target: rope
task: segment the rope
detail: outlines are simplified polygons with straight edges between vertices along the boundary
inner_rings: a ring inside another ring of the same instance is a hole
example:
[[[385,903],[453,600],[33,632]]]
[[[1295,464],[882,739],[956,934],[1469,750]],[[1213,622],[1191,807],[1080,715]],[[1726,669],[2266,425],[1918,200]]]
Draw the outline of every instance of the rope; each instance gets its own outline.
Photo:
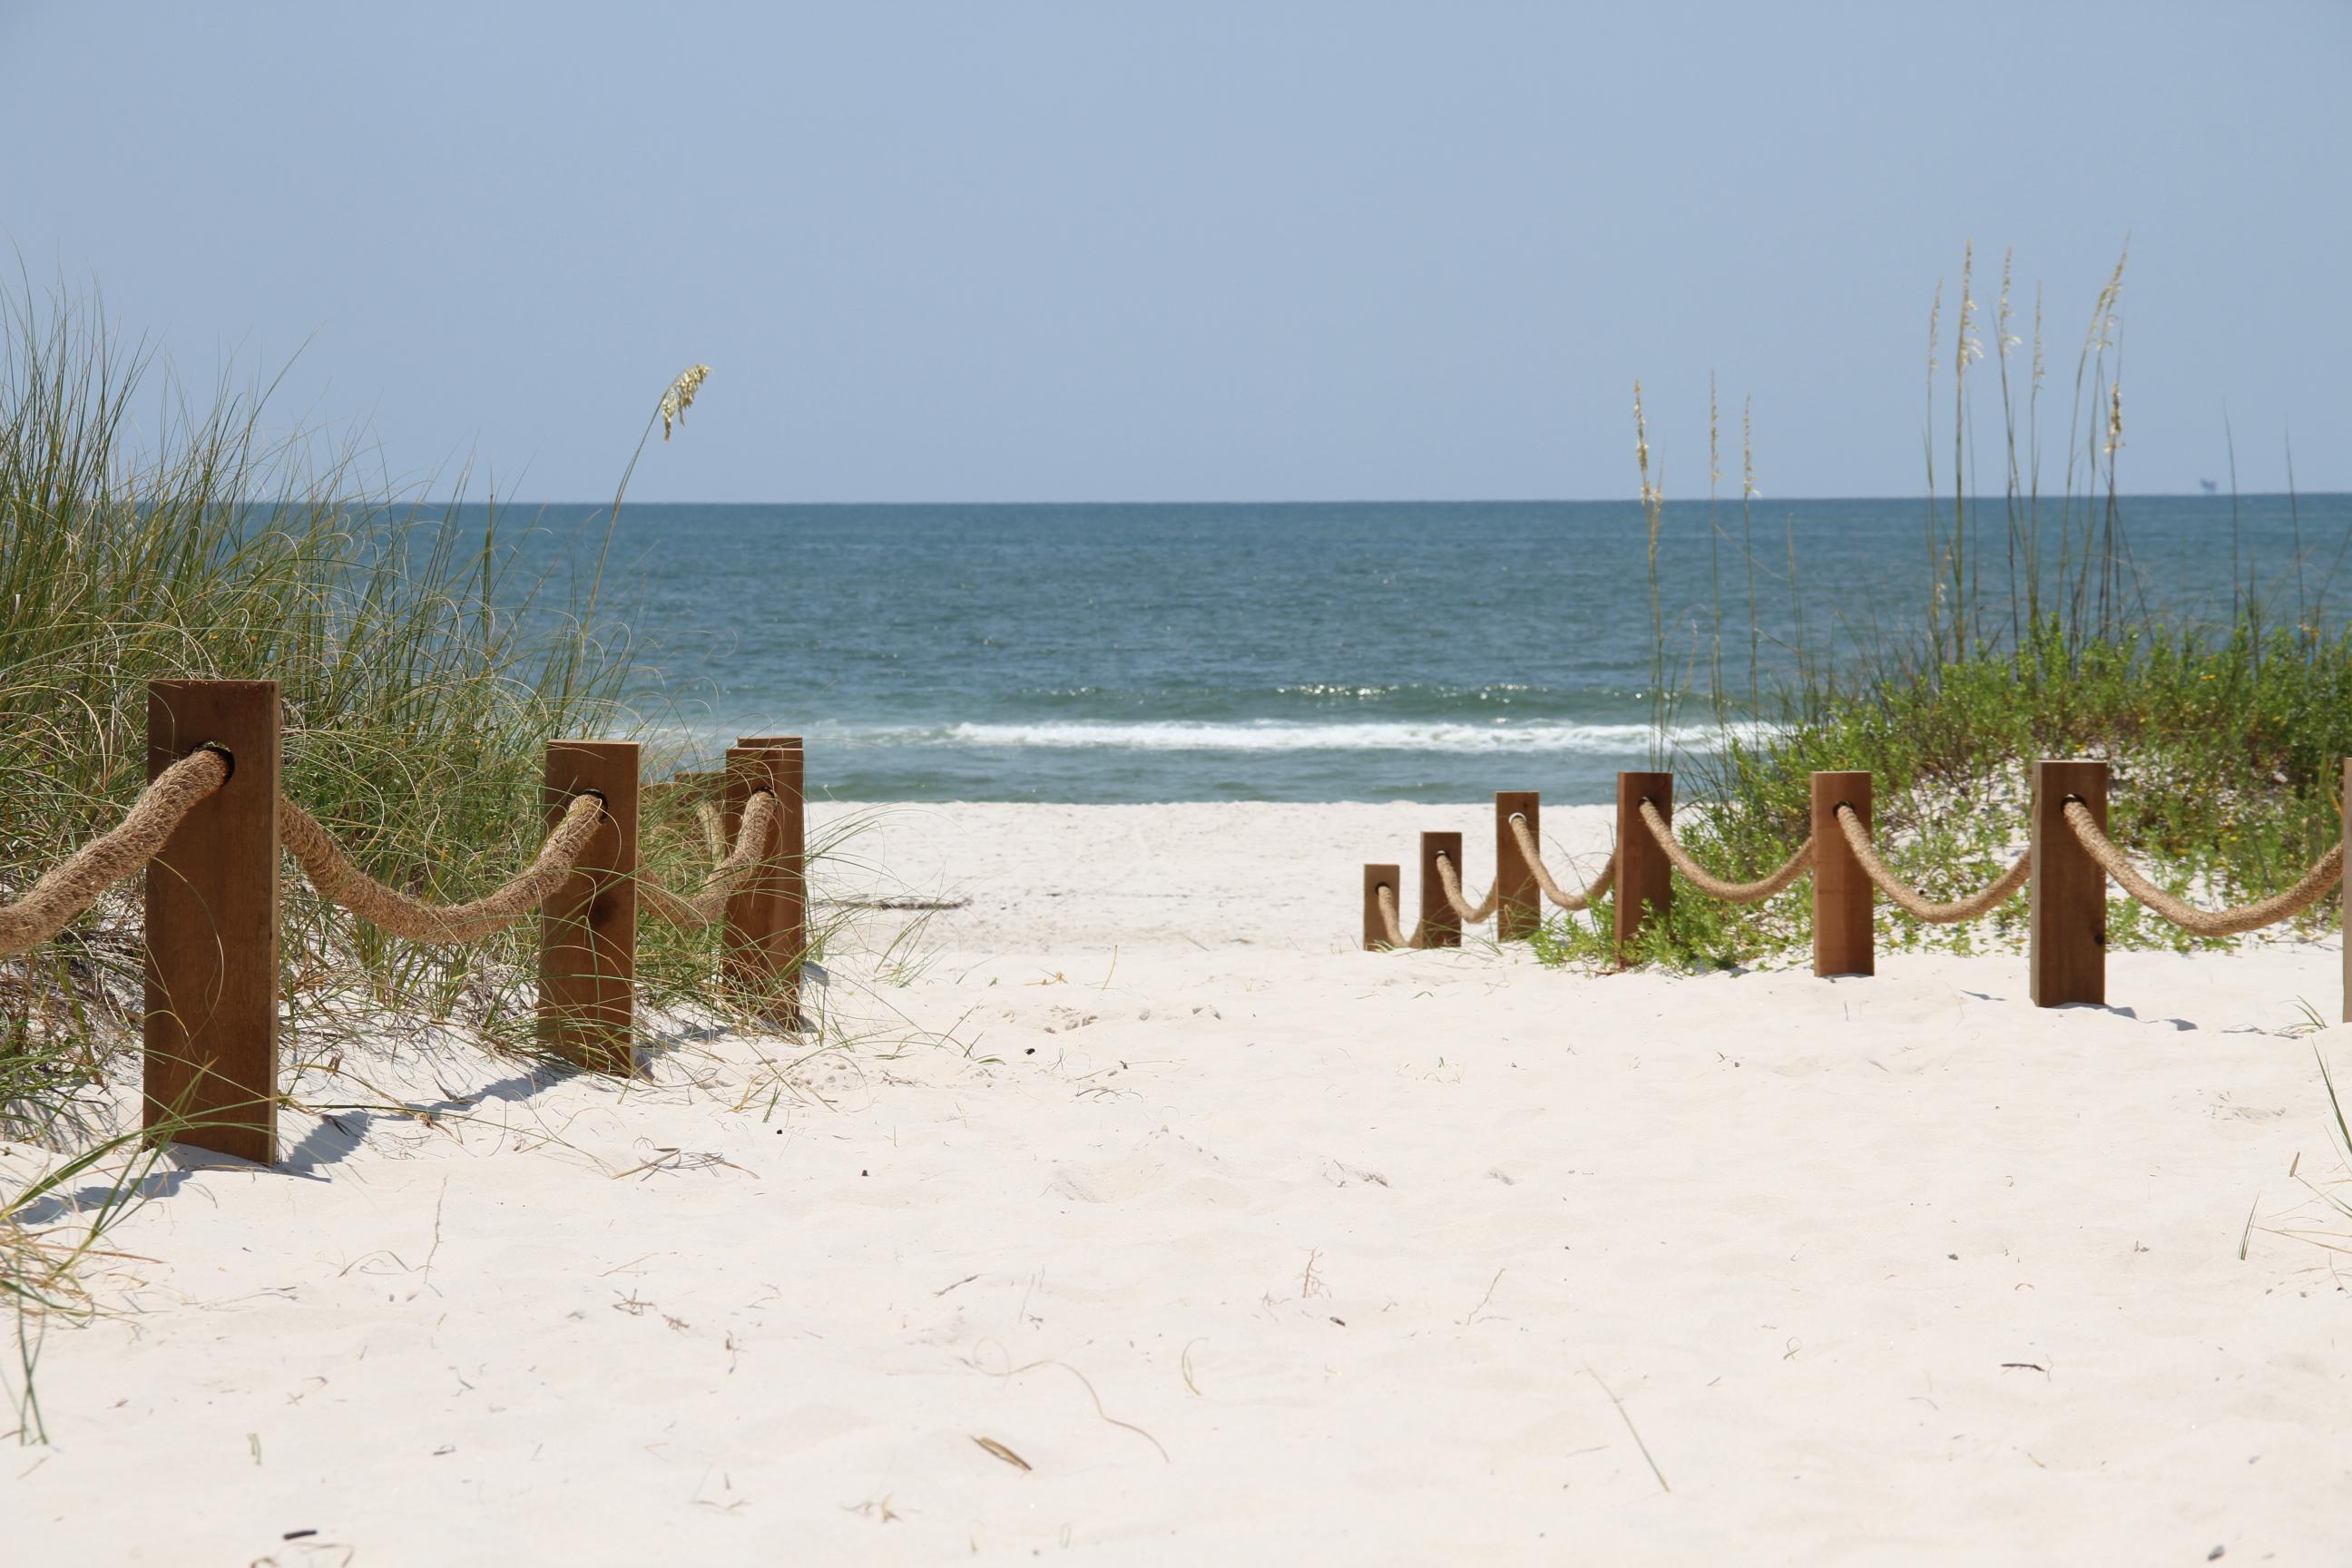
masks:
[[[1924,922],[1942,924],[1962,922],[1979,918],[2010,899],[2025,885],[2032,874],[2031,850],[2021,856],[1989,887],[1969,897],[1949,902],[1935,902],[1899,879],[1877,854],[1869,831],[1851,806],[1841,803],[1836,815],[1845,838],[1866,875],[1901,908]]]
[[[473,942],[512,925],[552,895],[571,876],[603,819],[603,802],[593,795],[582,795],[573,800],[529,867],[520,875],[484,898],[457,905],[434,905],[406,896],[362,872],[320,824],[301,807],[281,795],[278,805],[279,831],[285,847],[294,855],[303,873],[321,897],[398,937],[437,944]]]
[[[1613,847],[1602,867],[1581,893],[1570,894],[1565,891],[1552,877],[1542,859],[1525,816],[1514,814],[1508,823],[1527,866],[1547,899],[1560,909],[1573,912],[1588,909],[1599,891],[1611,884],[1616,864]]]
[[[1405,948],[1411,945],[1402,931],[1399,918],[1395,889],[1384,885],[1377,888],[1376,900],[1388,942],[1394,948]]]
[[[1813,844],[1811,836],[1782,866],[1761,879],[1745,883],[1728,882],[1708,873],[1676,838],[1653,803],[1645,799],[1639,804],[1640,816],[1671,861],[1699,890],[1718,899],[1736,903],[1758,902],[1771,898],[1796,881],[1811,863]]]
[[[0,908],[0,956],[15,955],[48,941],[93,905],[105,889],[140,869],[159,852],[190,809],[222,787],[231,773],[230,763],[223,752],[209,749],[197,751],[166,767],[145,789],[117,827],[94,840],[37,881],[22,900]]]
[[[707,853],[714,862],[721,861],[728,853],[722,816],[715,805],[707,801],[696,805],[696,816],[703,833]]]
[[[2132,866],[2125,852],[2105,836],[2085,802],[2072,799],[2063,805],[2064,818],[2087,853],[2130,895],[2168,921],[2198,935],[2214,937],[2239,934],[2281,921],[2311,906],[2339,880],[2344,867],[2341,842],[2332,847],[2285,892],[2249,904],[2214,911],[2200,910],[2154,886]]]
[[[1482,902],[1474,907],[1465,900],[1456,872],[1448,858],[1441,854],[1435,858],[1436,877],[1444,898],[1459,919],[1466,924],[1477,924],[1493,915],[1498,906],[1500,888],[1499,879]]]
[[[722,916],[726,903],[763,858],[763,848],[777,811],[777,796],[765,789],[752,793],[746,802],[732,851],[719,862],[696,894],[681,897],[648,880],[639,883],[639,895],[651,914],[682,930],[703,929]]]

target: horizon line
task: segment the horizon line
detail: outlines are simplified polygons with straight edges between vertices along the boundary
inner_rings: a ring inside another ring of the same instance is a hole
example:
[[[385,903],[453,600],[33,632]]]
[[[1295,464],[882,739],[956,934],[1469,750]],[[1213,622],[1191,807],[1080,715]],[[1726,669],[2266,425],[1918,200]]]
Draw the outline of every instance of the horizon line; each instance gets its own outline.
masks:
[[[1261,499],[1229,497],[1185,500],[1093,498],[1070,500],[667,500],[656,498],[623,500],[620,506],[664,506],[832,508],[956,506],[971,507],[1193,507],[1546,505],[1643,504],[1637,495],[1590,497],[1348,497]],[[2152,500],[2242,500],[2274,499],[2299,501],[2352,498],[2352,489],[2284,489],[2209,493],[2171,490],[2117,491],[2118,502]],[[1825,502],[1867,502],[1947,505],[1948,496],[1916,494],[1899,495],[1809,495],[1748,498],[1751,504],[1789,505]],[[462,500],[459,504],[549,508],[575,506],[607,511],[616,504],[612,499],[483,500]],[[1741,497],[1665,497],[1666,506],[1701,504],[1738,505]],[[2077,500],[2099,503],[2103,495],[2074,497],[2043,496],[2040,504],[2055,506]],[[2005,494],[1979,493],[1978,505],[2005,503]]]

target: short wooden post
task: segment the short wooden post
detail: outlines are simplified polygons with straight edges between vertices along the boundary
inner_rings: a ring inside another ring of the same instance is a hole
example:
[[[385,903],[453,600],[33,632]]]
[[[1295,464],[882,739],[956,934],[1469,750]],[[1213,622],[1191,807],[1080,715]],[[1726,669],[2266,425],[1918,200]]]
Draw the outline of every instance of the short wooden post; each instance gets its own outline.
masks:
[[[149,684],[148,777],[205,746],[224,751],[232,765],[227,782],[184,816],[146,870],[142,1126],[151,1136],[268,1164],[276,1156],[276,1114],[278,1100],[279,843],[277,813],[281,771],[279,686],[276,681],[163,680]]]
[[[1410,934],[1415,948],[1459,948],[1461,942],[1461,923],[1454,909],[1446,900],[1436,872],[1437,858],[1443,855],[1454,867],[1458,881],[1461,878],[1463,836],[1458,832],[1423,832],[1420,840],[1420,922],[1417,931]]]
[[[1362,941],[1365,951],[1383,951],[1392,947],[1380,907],[1379,893],[1385,888],[1398,903],[1400,923],[1402,918],[1401,897],[1397,890],[1401,885],[1401,868],[1396,865],[1366,864],[1363,869]]]
[[[538,1029],[542,1047],[583,1068],[625,1077],[635,1073],[634,971],[637,914],[639,747],[637,742],[564,740],[548,742],[543,793],[547,825],[551,831],[578,795],[587,792],[603,797],[604,819],[579,863],[580,872],[547,900],[542,911]]]
[[[1540,847],[1539,797],[1537,792],[1496,792],[1495,798],[1496,824],[1496,870],[1497,892],[1497,939],[1504,942],[1530,938],[1541,925],[1538,885],[1512,829],[1513,817],[1524,818],[1529,837]]]
[[[1622,772],[1618,774],[1617,832],[1613,903],[1614,941],[1620,967],[1631,965],[1636,940],[1650,918],[1664,919],[1671,910],[1672,865],[1640,814],[1639,806],[1645,798],[1671,824],[1673,805],[1673,773],[1662,772]]]
[[[1873,823],[1872,775],[1866,772],[1815,772],[1811,774],[1811,831],[1813,846],[1812,871],[1813,968],[1817,976],[1874,974],[1873,917],[1874,889],[1839,822],[1839,806],[1850,806],[1866,830]]]
[[[760,862],[726,902],[722,939],[722,980],[736,994],[765,1004],[775,996],[790,975],[790,965],[782,963],[770,945],[779,908],[772,884],[782,873],[782,802],[788,794],[787,774],[793,756],[782,748],[738,747],[727,750],[720,810],[724,837],[731,852],[751,795],[763,789],[776,795],[779,807],[762,843],[756,847]]]
[[[2105,1003],[2105,874],[2082,845],[2063,814],[2068,801],[2079,799],[2087,805],[2101,829],[2107,826],[2107,765],[2105,762],[2045,760],[2035,763],[2032,774],[2030,963],[2030,997],[2036,1006]]]
[[[2344,949],[2342,956],[2343,982],[2342,1020],[2352,1023],[2352,879],[2348,879],[2338,888],[2343,908],[2341,917]],[[2352,866],[2352,757],[2343,761],[2339,798],[2346,863]]]
[[[803,736],[744,737],[738,745],[783,752],[774,773],[779,797],[776,858],[754,880],[769,901],[766,940],[773,1004],[772,1017],[781,1028],[798,1029],[805,1025],[800,1004],[803,970],[808,951],[806,874],[805,751]]]

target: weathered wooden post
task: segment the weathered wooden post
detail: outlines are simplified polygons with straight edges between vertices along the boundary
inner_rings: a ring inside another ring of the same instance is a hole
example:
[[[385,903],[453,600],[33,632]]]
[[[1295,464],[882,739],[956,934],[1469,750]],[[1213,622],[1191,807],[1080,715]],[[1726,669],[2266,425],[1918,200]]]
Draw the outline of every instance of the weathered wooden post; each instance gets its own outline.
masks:
[[[1530,840],[1540,847],[1539,797],[1538,792],[1497,792],[1495,796],[1497,940],[1502,941],[1526,940],[1541,927],[1539,890],[1533,869],[1521,849],[1512,826],[1514,816],[1524,820]]]
[[[1811,774],[1811,829],[1813,847],[1812,870],[1813,965],[1815,975],[1871,975],[1875,972],[1873,920],[1874,888],[1839,823],[1839,806],[1849,806],[1866,830],[1873,823],[1872,775],[1866,772],[1815,772]]]
[[[1459,881],[1461,877],[1463,836],[1458,832],[1423,832],[1420,838],[1420,925],[1411,936],[1412,945],[1419,948],[1459,948],[1461,941],[1461,926],[1458,915],[1446,899],[1435,868],[1441,855],[1452,864]]]
[[[1401,896],[1396,892],[1401,884],[1401,868],[1396,865],[1366,864],[1363,868],[1362,941],[1366,951],[1386,951],[1392,947],[1381,910],[1379,895],[1384,888],[1400,906],[1400,922],[1402,919]]]
[[[744,997],[765,1003],[778,996],[792,973],[773,946],[774,926],[781,910],[772,884],[782,873],[782,808],[794,754],[782,749],[741,746],[728,749],[720,809],[723,835],[731,851],[751,795],[768,790],[777,798],[777,810],[762,843],[757,847],[758,865],[727,900],[722,935],[722,977],[729,988]]]
[[[761,868],[751,882],[769,901],[766,939],[774,1021],[782,1028],[800,1029],[804,1022],[800,1005],[803,969],[808,950],[806,876],[805,749],[801,736],[743,737],[738,746],[782,752],[773,773],[779,798],[775,859]]]
[[[2105,873],[2085,850],[2063,816],[2066,803],[2079,799],[2087,805],[2103,832],[2107,825],[2107,765],[2106,762],[2044,760],[2033,763],[2031,821],[2030,998],[2036,1006],[2105,1003]]]
[[[146,869],[142,1125],[151,1135],[268,1164],[276,1157],[276,1113],[278,1102],[279,847],[277,813],[281,773],[279,686],[276,681],[159,680],[149,684],[148,778],[201,748],[216,749],[231,764],[226,783],[187,812]]]
[[[547,744],[543,795],[547,827],[551,832],[573,800],[583,792],[602,797],[604,816],[572,876],[546,901],[542,912],[537,1032],[542,1047],[583,1068],[625,1077],[635,1072],[634,965],[636,937],[640,746],[635,742],[562,739]]]
[[[1618,775],[1615,875],[1613,902],[1613,933],[1619,966],[1631,965],[1635,942],[1650,918],[1664,920],[1671,910],[1673,866],[1641,816],[1639,806],[1646,799],[1669,824],[1673,816],[1673,773],[1662,772],[1621,772]]]

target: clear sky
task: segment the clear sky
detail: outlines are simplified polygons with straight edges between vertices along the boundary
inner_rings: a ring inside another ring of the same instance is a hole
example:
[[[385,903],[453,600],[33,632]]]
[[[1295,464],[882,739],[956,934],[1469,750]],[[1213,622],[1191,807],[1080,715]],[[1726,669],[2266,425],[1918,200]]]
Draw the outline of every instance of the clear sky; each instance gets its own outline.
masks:
[[[1977,301],[1990,313],[2002,249],[2015,247],[2021,316],[2046,284],[2053,447],[2091,303],[2128,235],[2124,310],[2126,489],[2181,491],[2225,476],[2225,411],[2246,489],[2283,489],[2288,437],[2303,489],[2351,489],[2352,5],[2323,3],[1718,5],[1307,3],[565,4],[0,3],[0,229],[37,283],[94,287],[189,378],[299,357],[279,410],[372,425],[390,466],[411,478],[473,460],[519,500],[608,495],[650,405],[687,363],[715,367],[682,440],[648,454],[636,500],[791,500],[1613,497],[1634,492],[1631,384],[1643,380],[1669,497],[1704,493],[1706,381],[1754,402],[1760,486],[1771,497],[1918,491],[1929,300],[1946,283],[1937,440],[1948,452],[1950,344],[1963,242],[1978,246]],[[2000,482],[1989,398],[1977,481]]]

